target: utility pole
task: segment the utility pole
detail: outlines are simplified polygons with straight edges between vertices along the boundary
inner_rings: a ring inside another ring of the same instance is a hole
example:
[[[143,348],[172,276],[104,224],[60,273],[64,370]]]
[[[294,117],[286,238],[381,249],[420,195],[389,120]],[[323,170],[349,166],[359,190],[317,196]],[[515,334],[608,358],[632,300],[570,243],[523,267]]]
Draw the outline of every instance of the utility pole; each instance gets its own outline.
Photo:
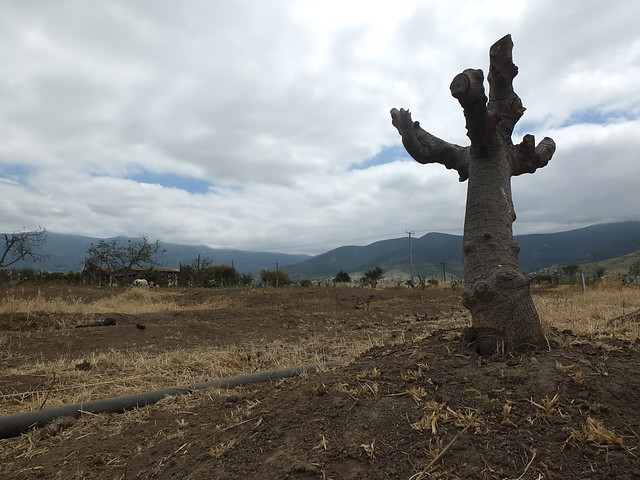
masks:
[[[409,239],[409,253],[410,273],[410,279],[412,286],[413,284],[413,269],[412,248],[412,235],[416,233],[413,231],[406,230],[407,235],[408,233]]]
[[[442,280],[444,284],[446,281],[446,274],[445,267],[446,263],[442,262],[441,262],[443,273],[443,275]]]
[[[276,288],[280,287],[279,286],[279,265],[276,261]]]

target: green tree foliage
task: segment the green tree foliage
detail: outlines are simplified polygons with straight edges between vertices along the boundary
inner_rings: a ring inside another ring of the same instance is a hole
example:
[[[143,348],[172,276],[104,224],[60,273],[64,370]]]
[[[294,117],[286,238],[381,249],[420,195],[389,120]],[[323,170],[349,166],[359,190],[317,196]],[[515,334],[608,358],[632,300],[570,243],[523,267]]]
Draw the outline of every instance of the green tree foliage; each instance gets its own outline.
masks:
[[[43,257],[36,251],[43,246],[47,238],[45,228],[39,228],[38,230],[30,232],[25,231],[1,234],[0,247],[0,268],[5,268],[14,264],[21,260],[30,262],[34,262]]]
[[[637,281],[637,280],[640,275],[640,261],[635,263],[630,266],[629,271],[630,275],[634,277],[635,281]]]
[[[594,282],[597,283],[601,281],[604,277],[606,272],[606,268],[602,266],[598,266],[595,271],[594,274]]]
[[[237,286],[251,283],[253,279],[251,275],[242,275],[232,266],[221,265],[219,266],[213,265],[209,260],[205,259],[190,265],[181,265],[179,278],[183,285],[207,287],[220,287]]]
[[[262,270],[260,274],[260,278],[263,285],[269,287],[278,287],[290,285],[292,282],[288,274],[280,270]]]
[[[6,269],[0,270],[0,282],[4,283],[12,287],[22,283],[35,283],[40,280],[40,276],[37,271],[30,268],[25,268],[21,269]]]
[[[335,276],[333,279],[334,284],[335,283],[351,283],[351,279],[350,275],[342,270],[340,270]]]
[[[153,268],[149,268],[139,274],[138,274],[137,278],[144,279],[148,281],[150,285],[155,285],[159,286],[164,287],[168,286],[169,280],[165,274]]]
[[[580,268],[579,266],[575,264],[570,264],[572,265],[566,265],[561,267],[561,268],[563,272],[568,278],[569,283],[576,283],[577,281],[577,274]]]
[[[46,284],[69,285],[82,285],[84,278],[81,272],[77,272],[71,271],[66,274],[59,272],[53,272],[39,271],[29,268],[22,269],[0,270],[0,284],[6,284],[12,287],[22,283],[33,284]]]
[[[241,277],[240,275],[233,266],[226,266],[211,266],[205,267],[202,271],[205,275],[207,284],[211,286],[220,287],[233,286],[237,286],[241,284]]]
[[[361,284],[369,285],[373,288],[375,288],[382,277],[384,271],[378,266],[373,269],[365,272],[363,276],[360,280]]]

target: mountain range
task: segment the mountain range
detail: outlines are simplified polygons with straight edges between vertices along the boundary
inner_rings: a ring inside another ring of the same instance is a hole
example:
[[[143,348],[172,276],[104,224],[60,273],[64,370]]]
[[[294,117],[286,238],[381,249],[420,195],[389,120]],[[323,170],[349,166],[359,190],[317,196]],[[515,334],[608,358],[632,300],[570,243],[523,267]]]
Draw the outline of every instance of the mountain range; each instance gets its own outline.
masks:
[[[244,251],[232,249],[215,249],[202,245],[191,245],[162,242],[161,247],[162,251],[155,256],[158,266],[166,268],[179,268],[180,264],[195,264],[199,261],[219,265],[233,265],[240,273],[258,273],[263,269],[277,269],[276,264],[281,265],[298,263],[311,257],[307,255]],[[56,272],[82,271],[88,248],[101,240],[110,241],[117,237],[104,239],[47,232],[47,237],[42,249],[37,252],[42,255],[42,259],[34,263],[29,263],[22,261],[10,267],[12,268],[32,268],[38,270]],[[139,238],[118,237],[121,244],[126,244],[127,240],[136,241],[142,240]],[[156,241],[150,237],[150,242]]]
[[[445,275],[462,276],[462,236],[431,232],[421,237],[411,238],[411,263],[408,237],[383,240],[364,246],[343,246],[315,256],[265,252],[254,252],[229,249],[214,249],[201,245],[197,246],[171,243],[162,243],[163,252],[157,256],[158,263],[165,267],[176,268],[181,264],[191,264],[204,259],[216,265],[233,265],[239,272],[258,274],[261,270],[278,268],[289,273],[293,280],[332,278],[340,269],[354,276],[379,266],[384,270],[386,278],[410,274],[440,278]],[[640,221],[630,221],[595,225],[575,230],[546,234],[515,235],[515,240],[521,245],[520,264],[524,273],[560,265],[596,263],[640,251]],[[44,257],[35,264],[22,262],[15,264],[15,268],[32,268],[45,271],[81,271],[88,246],[96,243],[101,239],[74,235],[67,235],[48,232],[46,242],[40,252]]]
[[[386,277],[406,275],[412,270],[415,276],[442,278],[443,274],[462,277],[462,236],[439,233],[428,233],[421,237],[411,239],[412,267],[410,261],[408,237],[379,241],[363,247],[353,246],[344,246],[284,268],[294,279],[313,278],[331,278],[342,269],[350,274],[364,272],[380,265]],[[513,238],[521,245],[519,260],[522,272],[532,272],[557,265],[584,264],[602,261],[640,251],[640,221],[600,224],[560,233],[517,235]]]

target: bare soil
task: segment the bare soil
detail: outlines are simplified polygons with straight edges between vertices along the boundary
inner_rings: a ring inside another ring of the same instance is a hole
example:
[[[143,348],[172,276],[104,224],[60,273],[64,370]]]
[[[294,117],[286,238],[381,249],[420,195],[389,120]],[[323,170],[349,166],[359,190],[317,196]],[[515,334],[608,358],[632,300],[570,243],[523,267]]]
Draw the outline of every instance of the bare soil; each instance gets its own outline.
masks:
[[[0,441],[0,477],[10,479],[386,479],[640,479],[639,436],[640,355],[638,342],[598,332],[586,337],[554,331],[549,335],[549,348],[520,355],[504,355],[499,352],[489,358],[478,357],[464,341],[461,327],[466,321],[459,290],[441,289],[414,290],[398,289],[319,288],[311,289],[286,288],[263,290],[182,290],[179,299],[186,306],[223,298],[226,306],[211,311],[192,309],[144,314],[85,315],[69,319],[64,328],[41,328],[51,320],[35,314],[0,315],[0,394],[47,388],[43,377],[24,375],[3,375],[4,370],[41,359],[80,358],[105,350],[158,352],[242,344],[267,345],[274,339],[296,345],[323,335],[327,338],[324,360],[339,359],[349,338],[383,335],[388,340],[340,366],[293,378],[227,390],[201,391],[123,414],[86,415],[45,434],[34,433]],[[112,288],[39,288],[39,295],[94,299],[115,294]],[[78,328],[74,325],[99,321],[114,317],[116,326]],[[247,367],[252,371],[261,366],[258,360]]]

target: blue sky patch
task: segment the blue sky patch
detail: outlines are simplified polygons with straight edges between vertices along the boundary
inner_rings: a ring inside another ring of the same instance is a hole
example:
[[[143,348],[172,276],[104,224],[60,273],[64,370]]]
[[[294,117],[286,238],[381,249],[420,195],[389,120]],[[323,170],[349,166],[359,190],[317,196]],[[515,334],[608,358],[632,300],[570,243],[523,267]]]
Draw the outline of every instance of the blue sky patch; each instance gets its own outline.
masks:
[[[383,147],[376,155],[357,164],[352,166],[349,170],[364,170],[371,167],[384,164],[390,163],[400,158],[411,159],[405,150],[403,145],[400,144],[389,147]]]
[[[613,110],[606,111],[595,109],[589,109],[574,112],[570,114],[568,118],[555,128],[564,128],[576,125],[605,125],[634,120],[636,118],[631,111]],[[516,125],[513,134],[514,143],[518,143],[517,139],[527,134],[544,131],[546,121],[538,122],[529,121],[524,119]]]
[[[181,176],[169,174],[159,174],[146,171],[139,174],[130,176],[130,179],[141,183],[158,184],[164,187],[181,189],[193,193],[206,193],[211,185],[210,182],[205,181],[191,177]]]
[[[8,165],[0,165],[0,177],[8,179],[24,185],[25,183],[25,178],[30,174],[30,169],[22,165],[14,164],[10,164]]]
[[[561,126],[565,127],[577,124],[595,124],[599,125],[619,122],[632,119],[628,112],[618,110],[606,111],[602,111],[590,109],[576,112],[571,115]]]

